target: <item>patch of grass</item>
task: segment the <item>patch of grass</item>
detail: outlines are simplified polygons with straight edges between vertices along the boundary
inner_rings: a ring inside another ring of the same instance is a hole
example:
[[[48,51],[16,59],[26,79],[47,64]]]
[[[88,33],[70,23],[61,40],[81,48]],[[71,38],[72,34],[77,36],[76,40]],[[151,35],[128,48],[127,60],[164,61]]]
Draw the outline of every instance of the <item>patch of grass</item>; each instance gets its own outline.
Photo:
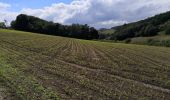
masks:
[[[5,58],[3,54],[2,56],[2,52],[1,50],[0,59],[0,79],[6,84],[14,91],[16,92],[16,95],[22,99],[38,99],[45,100],[49,99],[54,100],[58,100],[58,96],[52,91],[44,88],[33,76],[25,76],[23,72],[20,72],[17,68],[11,67],[13,66],[7,63],[6,62],[4,58]]]
[[[159,46],[170,47],[170,36],[168,35],[158,35],[160,36],[148,37],[144,37],[132,38],[130,43],[137,44],[142,44],[146,45]]]
[[[105,30],[99,31],[99,33],[104,34],[112,34],[116,31],[113,29],[107,29]]]
[[[162,40],[162,41],[150,39],[147,41],[148,46],[149,45],[161,46],[170,47],[170,40]]]

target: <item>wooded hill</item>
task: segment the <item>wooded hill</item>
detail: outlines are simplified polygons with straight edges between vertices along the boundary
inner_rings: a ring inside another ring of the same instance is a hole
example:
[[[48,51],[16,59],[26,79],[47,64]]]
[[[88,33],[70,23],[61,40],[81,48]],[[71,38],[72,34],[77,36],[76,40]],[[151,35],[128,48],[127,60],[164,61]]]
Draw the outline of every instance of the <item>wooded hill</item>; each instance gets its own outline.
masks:
[[[41,33],[44,34],[60,36],[70,37],[82,39],[96,39],[100,36],[98,36],[98,32],[95,28],[91,27],[90,28],[87,24],[83,25],[77,24],[68,25],[64,25],[57,23],[47,21],[33,16],[23,15],[25,14],[21,14],[17,16],[16,20],[11,22],[11,27],[16,30],[26,31],[31,32]]]
[[[168,11],[168,12],[157,15],[153,17],[147,18],[147,19],[132,23],[122,25],[122,26],[113,27],[112,29],[114,29],[117,31],[112,35],[111,39],[114,40],[124,40],[129,38],[140,37],[148,37],[157,35],[161,32],[163,32],[167,35],[170,34],[170,11]]]

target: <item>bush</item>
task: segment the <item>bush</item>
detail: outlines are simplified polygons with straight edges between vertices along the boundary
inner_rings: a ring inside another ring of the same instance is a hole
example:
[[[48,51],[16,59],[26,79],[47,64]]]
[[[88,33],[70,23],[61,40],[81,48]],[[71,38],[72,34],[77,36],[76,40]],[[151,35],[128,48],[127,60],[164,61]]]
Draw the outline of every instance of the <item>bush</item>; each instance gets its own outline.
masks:
[[[155,42],[158,42],[152,39],[148,39],[147,42],[148,45],[156,45],[157,43]]]
[[[166,31],[165,29],[165,34],[168,35],[170,35],[170,25],[169,27],[167,27]]]
[[[170,47],[170,40],[161,40],[163,41],[150,39],[147,41],[148,46],[149,45],[161,46]]]
[[[125,43],[130,43],[131,41],[131,39],[129,38],[125,40]]]

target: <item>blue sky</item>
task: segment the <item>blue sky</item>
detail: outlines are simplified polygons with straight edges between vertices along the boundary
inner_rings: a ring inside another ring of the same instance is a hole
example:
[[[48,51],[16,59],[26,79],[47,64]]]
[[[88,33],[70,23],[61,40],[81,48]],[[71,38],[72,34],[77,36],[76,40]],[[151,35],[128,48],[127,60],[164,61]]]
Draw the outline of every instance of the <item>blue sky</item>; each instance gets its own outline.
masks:
[[[58,3],[63,2],[61,3],[66,3],[67,4],[71,2],[73,0],[0,0],[0,2],[6,3],[11,5],[11,6],[10,10],[13,11],[18,11],[24,8],[30,8],[35,9],[42,8],[46,6],[51,6],[51,4]]]
[[[170,0],[0,0],[0,21],[6,20],[10,23],[11,21],[16,19],[16,17],[20,14],[25,14],[35,16],[46,20],[51,21],[58,23],[67,24],[77,23],[82,24],[87,24],[91,26],[93,26],[97,28],[110,28],[114,26],[120,25],[136,21],[150,17],[163,12],[170,11]]]

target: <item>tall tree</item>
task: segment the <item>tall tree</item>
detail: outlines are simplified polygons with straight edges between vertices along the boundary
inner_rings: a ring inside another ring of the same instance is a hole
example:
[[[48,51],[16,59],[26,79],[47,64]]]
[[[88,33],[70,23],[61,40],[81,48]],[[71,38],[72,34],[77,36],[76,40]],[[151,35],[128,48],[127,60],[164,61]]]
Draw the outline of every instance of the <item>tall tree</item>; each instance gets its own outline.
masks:
[[[62,25],[58,23],[49,22],[33,16],[29,16],[22,14],[18,16],[17,16],[16,20],[11,22],[11,27],[18,30],[34,32],[45,34],[61,36],[66,36],[75,38],[86,39],[97,39],[99,37],[98,32],[95,28],[89,27],[87,24],[83,25],[78,24],[66,25]]]

